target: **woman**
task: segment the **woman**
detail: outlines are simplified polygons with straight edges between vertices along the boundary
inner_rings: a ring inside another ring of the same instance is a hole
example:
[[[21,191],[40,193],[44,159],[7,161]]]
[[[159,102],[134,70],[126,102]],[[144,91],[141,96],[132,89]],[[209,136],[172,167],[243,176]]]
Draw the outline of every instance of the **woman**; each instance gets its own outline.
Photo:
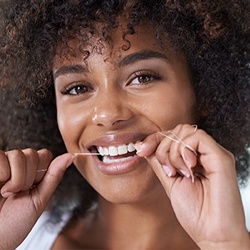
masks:
[[[249,142],[249,17],[249,3],[245,1],[148,1],[67,1],[15,1],[7,12],[8,2],[1,3],[5,18],[1,41],[1,78],[8,95],[14,91],[19,94],[21,103],[35,105],[31,108],[34,119],[20,127],[26,131],[31,127],[40,129],[38,117],[43,118],[53,129],[44,132],[41,143],[36,144],[41,134],[32,136],[35,149],[9,150],[13,148],[24,148],[23,144],[29,142],[32,147],[32,139],[24,134],[18,142],[6,147],[6,151],[0,153],[1,171],[1,214],[0,244],[2,249],[14,249],[23,241],[21,248],[34,243],[38,248],[46,238],[36,241],[36,236],[44,227],[34,231],[25,239],[39,217],[47,207],[53,218],[63,222],[47,249],[250,249],[250,242],[239,192],[235,163],[236,157],[238,176],[243,180],[247,173],[248,156],[246,149]],[[49,150],[39,148],[48,146],[58,156],[54,160]],[[74,165],[83,181],[78,182],[79,176],[75,174]],[[55,105],[57,112],[57,121],[53,115]],[[57,122],[61,137],[54,127]],[[48,203],[56,188],[56,192],[48,207]],[[63,149],[62,138],[68,153]],[[66,170],[62,183],[57,187]],[[14,116],[12,124],[16,125]]]

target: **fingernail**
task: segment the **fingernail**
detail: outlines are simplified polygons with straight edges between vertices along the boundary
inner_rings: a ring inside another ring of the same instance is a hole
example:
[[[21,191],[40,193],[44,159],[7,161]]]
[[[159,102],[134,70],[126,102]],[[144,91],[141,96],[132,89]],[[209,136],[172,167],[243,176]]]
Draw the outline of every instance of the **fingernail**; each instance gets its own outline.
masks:
[[[168,166],[164,165],[162,165],[164,171],[170,178],[173,174],[172,171]]]
[[[143,144],[143,142],[139,142],[141,141],[137,142],[136,142],[134,146],[136,150],[136,154],[139,154],[141,152],[141,148]]]
[[[190,174],[187,170],[181,169],[179,170],[182,175],[188,178],[190,178]]]
[[[185,149],[186,148],[184,148],[181,153],[183,159],[187,167],[190,169],[193,167],[191,163],[188,159],[188,156],[187,158],[185,151],[186,153]]]

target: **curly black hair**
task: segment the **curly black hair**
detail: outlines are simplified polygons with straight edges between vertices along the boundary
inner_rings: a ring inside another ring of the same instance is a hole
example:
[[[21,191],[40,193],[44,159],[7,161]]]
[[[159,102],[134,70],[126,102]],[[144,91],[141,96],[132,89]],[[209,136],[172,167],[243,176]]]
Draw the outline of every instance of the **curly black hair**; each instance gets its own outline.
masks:
[[[36,148],[47,147],[56,155],[60,154],[66,151],[57,126],[55,100],[53,87],[52,66],[58,44],[66,44],[76,36],[81,37],[82,44],[88,43],[91,36],[97,35],[112,45],[113,41],[110,36],[110,32],[118,27],[120,18],[127,20],[127,26],[123,33],[124,49],[129,49],[128,34],[134,35],[136,26],[143,22],[147,22],[154,27],[157,39],[161,42],[162,34],[167,35],[172,46],[185,55],[190,66],[197,103],[198,125],[210,134],[222,145],[233,153],[236,157],[239,180],[244,181],[248,175],[249,155],[248,150],[250,134],[250,20],[250,2],[245,0],[104,0],[3,0],[0,3],[0,13],[2,17],[0,21],[0,65],[1,107],[0,114],[4,119],[0,136],[2,132],[3,149],[30,147]],[[76,200],[75,205],[77,211],[83,214],[97,197],[95,192],[77,172],[74,168],[70,168],[66,174],[56,193],[51,207],[52,211],[60,204],[70,203],[72,196]],[[67,52],[73,54],[69,46]],[[87,56],[91,51],[83,51]],[[98,29],[102,23],[102,32]]]

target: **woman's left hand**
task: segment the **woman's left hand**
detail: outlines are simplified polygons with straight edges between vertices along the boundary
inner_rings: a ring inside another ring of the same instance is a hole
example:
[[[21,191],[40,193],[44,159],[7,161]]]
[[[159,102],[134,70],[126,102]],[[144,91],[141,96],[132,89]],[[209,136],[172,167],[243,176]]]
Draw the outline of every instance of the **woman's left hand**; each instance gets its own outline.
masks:
[[[137,144],[138,155],[146,158],[161,182],[171,202],[174,211],[179,221],[183,227],[201,249],[250,249],[250,240],[246,229],[244,213],[236,175],[235,160],[232,154],[220,145],[210,136],[205,132],[190,125],[178,125],[173,130],[165,132],[158,132],[149,136],[141,143]]]

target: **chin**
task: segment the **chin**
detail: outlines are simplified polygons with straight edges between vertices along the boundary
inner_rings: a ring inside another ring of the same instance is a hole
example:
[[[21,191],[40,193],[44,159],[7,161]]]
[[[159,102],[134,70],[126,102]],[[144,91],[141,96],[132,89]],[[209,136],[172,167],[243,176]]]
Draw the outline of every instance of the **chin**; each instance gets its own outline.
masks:
[[[99,194],[102,198],[108,202],[115,204],[130,204],[143,203],[147,201],[150,201],[163,192],[165,192],[162,186],[159,181],[154,174],[150,179],[144,179],[143,181],[134,179],[128,182],[127,180],[121,180],[115,183],[114,182],[108,186],[101,188],[96,189]]]

